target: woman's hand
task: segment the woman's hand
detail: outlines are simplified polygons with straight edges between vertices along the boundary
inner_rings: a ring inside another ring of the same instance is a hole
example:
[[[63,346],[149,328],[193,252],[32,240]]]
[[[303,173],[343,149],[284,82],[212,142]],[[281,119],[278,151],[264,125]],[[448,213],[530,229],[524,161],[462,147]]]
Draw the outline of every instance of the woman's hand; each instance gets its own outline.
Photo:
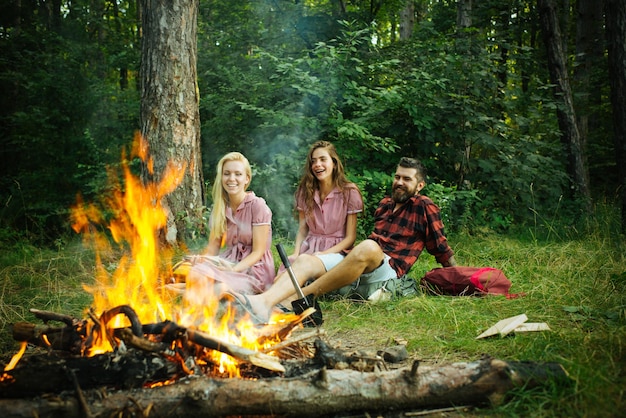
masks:
[[[216,257],[215,264],[216,268],[223,271],[233,271],[234,263],[231,262],[222,258]]]

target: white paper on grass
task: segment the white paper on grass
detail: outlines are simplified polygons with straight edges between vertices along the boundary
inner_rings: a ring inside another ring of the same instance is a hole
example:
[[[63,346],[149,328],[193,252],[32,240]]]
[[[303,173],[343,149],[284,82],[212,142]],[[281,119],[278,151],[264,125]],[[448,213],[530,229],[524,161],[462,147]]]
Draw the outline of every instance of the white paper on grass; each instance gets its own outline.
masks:
[[[546,331],[549,331],[550,329],[547,323],[531,323],[527,322],[520,325],[513,330],[515,333],[520,332]]]
[[[519,326],[529,320],[525,314],[521,314],[513,317],[511,317],[501,320],[481,334],[475,339],[485,338],[491,336],[499,334],[502,337],[508,334],[514,330]]]

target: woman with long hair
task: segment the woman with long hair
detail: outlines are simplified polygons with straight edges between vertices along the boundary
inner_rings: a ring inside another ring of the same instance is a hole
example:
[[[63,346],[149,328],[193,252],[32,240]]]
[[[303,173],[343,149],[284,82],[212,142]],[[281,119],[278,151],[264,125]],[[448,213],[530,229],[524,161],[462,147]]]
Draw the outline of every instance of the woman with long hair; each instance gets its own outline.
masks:
[[[233,291],[246,294],[262,292],[272,283],[275,275],[275,267],[271,249],[272,243],[272,231],[271,227],[272,213],[264,199],[247,190],[252,177],[249,161],[240,152],[232,152],[223,156],[218,163],[215,181],[212,188],[213,206],[209,223],[210,231],[208,244],[203,255],[188,257],[191,267],[187,276],[187,295],[195,298],[204,298],[213,295],[203,295],[201,291],[208,289],[213,294],[219,294],[225,291]]]
[[[327,141],[316,141],[310,148],[303,169],[303,173],[295,195],[296,205],[299,218],[299,227],[295,242],[293,258],[301,254],[314,254],[337,253],[351,248],[354,244],[357,234],[357,214],[363,211],[363,201],[360,191],[356,185],[347,179],[343,165],[334,145]]]

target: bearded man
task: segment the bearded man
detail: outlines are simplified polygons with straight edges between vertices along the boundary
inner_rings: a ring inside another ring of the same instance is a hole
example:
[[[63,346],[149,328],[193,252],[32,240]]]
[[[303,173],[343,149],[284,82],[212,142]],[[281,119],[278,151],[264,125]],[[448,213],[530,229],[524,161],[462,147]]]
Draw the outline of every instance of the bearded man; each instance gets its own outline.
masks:
[[[392,195],[382,199],[374,214],[375,221],[374,230],[367,239],[362,241],[351,250],[335,254],[311,255],[303,254],[294,261],[292,268],[305,296],[311,295],[319,296],[332,291],[350,289],[365,299],[373,300],[378,299],[387,292],[392,293],[417,260],[424,248],[444,267],[456,265],[453,251],[448,244],[444,231],[440,210],[428,197],[419,194],[425,185],[426,173],[421,162],[413,158],[402,157],[396,169],[392,187]],[[270,289],[258,295],[233,294],[239,304],[259,322],[267,322],[273,308],[279,303],[295,299],[295,289],[286,271],[276,279]]]

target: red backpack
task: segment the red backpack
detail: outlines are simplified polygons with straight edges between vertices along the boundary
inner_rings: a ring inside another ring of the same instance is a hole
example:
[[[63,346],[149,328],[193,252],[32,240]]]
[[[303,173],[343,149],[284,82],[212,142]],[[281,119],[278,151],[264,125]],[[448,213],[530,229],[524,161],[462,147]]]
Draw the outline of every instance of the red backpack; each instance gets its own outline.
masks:
[[[427,292],[438,295],[466,296],[491,294],[496,295],[504,295],[508,297],[515,297],[516,295],[509,294],[509,290],[511,286],[511,282],[500,269],[488,267],[474,267],[459,266],[455,267],[450,267],[436,268],[426,273],[421,280],[421,285]]]

